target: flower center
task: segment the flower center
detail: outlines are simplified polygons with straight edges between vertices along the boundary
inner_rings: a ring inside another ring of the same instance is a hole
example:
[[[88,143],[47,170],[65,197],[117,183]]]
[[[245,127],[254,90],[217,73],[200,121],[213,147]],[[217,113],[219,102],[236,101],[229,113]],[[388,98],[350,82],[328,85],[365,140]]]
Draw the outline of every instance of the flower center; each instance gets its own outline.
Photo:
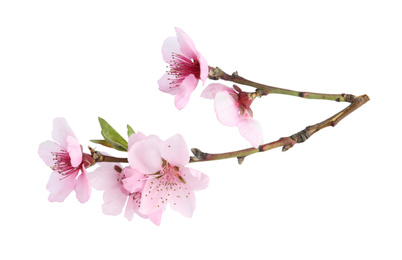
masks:
[[[73,167],[71,164],[71,159],[68,152],[64,150],[59,151],[61,152],[52,152],[54,162],[54,166],[51,166],[52,170],[57,171],[62,175],[66,177],[67,177],[71,174],[79,169],[79,167]]]
[[[168,78],[170,81],[171,88],[178,87],[182,82],[185,78],[187,76],[191,74],[193,74],[196,78],[200,79],[200,65],[198,61],[196,60],[190,59],[182,54],[172,53],[172,58],[169,63],[170,70],[167,71],[168,75],[173,76],[170,78]]]
[[[171,166],[167,161],[163,159],[162,169],[158,172],[155,174],[157,179],[160,179],[161,184],[171,188],[178,185],[180,182],[185,184],[185,182],[181,175],[181,173],[179,167],[175,166]]]
[[[234,85],[234,88],[237,93],[230,93],[234,100],[238,103],[239,107],[238,106],[238,111],[241,116],[248,116],[253,117],[253,112],[250,108],[251,104],[258,95],[257,92],[251,93],[247,92],[243,92],[238,86]]]

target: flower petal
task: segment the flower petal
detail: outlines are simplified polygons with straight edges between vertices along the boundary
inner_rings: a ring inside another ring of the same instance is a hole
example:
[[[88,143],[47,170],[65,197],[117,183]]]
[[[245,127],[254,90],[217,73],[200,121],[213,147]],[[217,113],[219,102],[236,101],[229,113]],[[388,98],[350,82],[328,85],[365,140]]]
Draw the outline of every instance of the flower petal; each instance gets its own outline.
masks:
[[[196,191],[199,190],[206,189],[209,183],[209,177],[203,173],[197,170],[187,167],[182,167],[181,170],[182,176],[189,188]]]
[[[143,214],[148,215],[162,209],[166,207],[170,198],[173,197],[173,193],[167,188],[165,186],[160,180],[152,176],[146,181],[142,194],[141,199],[141,205],[140,212]]]
[[[53,171],[50,177],[46,187],[47,189],[50,193],[48,199],[52,202],[63,202],[65,199],[74,189],[76,181],[76,177],[78,174],[79,170],[78,170],[73,173],[67,176],[64,176],[57,172],[58,171]]]
[[[125,167],[122,172],[123,173],[125,177],[122,181],[124,188],[125,189],[126,189],[128,193],[132,193],[142,191],[145,184],[146,178],[146,176],[140,172],[130,167]]]
[[[198,61],[200,65],[200,78],[204,85],[206,80],[208,78],[209,72],[209,68],[208,64],[206,60],[201,53],[197,52]]]
[[[117,188],[113,189],[108,189],[104,191],[103,198],[104,203],[102,206],[102,211],[104,214],[111,215],[115,215],[113,216],[119,215],[122,211],[124,206],[125,206],[127,199],[127,195],[123,193],[122,192],[118,186]]]
[[[133,196],[129,196],[127,200],[124,216],[130,221],[133,219],[134,214],[134,210],[135,204]]]
[[[201,97],[208,99],[214,99],[216,94],[216,93],[224,91],[231,93],[235,93],[236,92],[232,89],[222,84],[218,83],[214,83],[210,84],[205,88],[201,94]]]
[[[162,53],[164,61],[170,64],[170,63],[172,59],[172,53],[179,54],[181,54],[180,47],[179,43],[176,37],[168,37],[164,42],[162,46]]]
[[[187,57],[194,60],[197,58],[196,53],[197,51],[194,43],[190,37],[181,29],[179,28],[175,28],[176,32],[177,40],[180,45],[180,49],[183,54]]]
[[[50,167],[54,166],[54,157],[52,153],[59,152],[64,148],[60,146],[60,145],[52,141],[44,141],[46,142],[42,142],[39,146],[38,153],[41,158],[45,163],[46,165]]]
[[[142,193],[140,192],[136,192],[130,195],[127,206],[128,209],[129,205],[130,202],[130,204],[134,215],[135,212],[138,216],[139,216],[143,218],[148,218],[147,215],[145,215],[140,212],[141,204],[141,197]],[[126,212],[129,214],[130,212],[131,211]],[[127,208],[126,210],[128,210]]]
[[[160,151],[160,143],[154,138],[148,138],[145,140],[143,140],[136,143],[129,149],[128,154],[128,159],[129,163],[132,168],[137,170],[144,174],[153,174],[157,172],[161,169],[162,165],[162,159]]]
[[[91,194],[91,189],[87,173],[84,167],[82,166],[81,170],[82,172],[79,176],[76,182],[75,190],[77,199],[82,203],[84,203],[88,201]]]
[[[198,80],[193,74],[189,74],[178,87],[179,91],[176,95],[175,98],[175,106],[180,110],[186,106],[189,100],[191,94],[194,90],[198,84]]]
[[[119,178],[119,173],[114,169],[115,165],[120,166],[118,167],[122,168],[120,164],[114,164],[106,162],[102,162],[104,163],[98,163],[100,167],[97,168],[92,172],[87,173],[90,183],[92,187],[98,190],[102,190],[118,188],[119,186],[119,182],[115,181]]]
[[[143,132],[140,132],[133,134],[129,137],[128,142],[128,149],[136,143],[140,141],[145,140],[146,138],[145,134],[141,133]]]
[[[66,140],[67,146],[66,144],[67,152],[69,153],[71,165],[74,167],[78,167],[81,164],[83,156],[82,149],[80,144],[76,138],[71,136],[67,136]]]
[[[180,91],[181,90],[177,87],[172,87],[170,78],[175,76],[170,75],[167,73],[165,73],[158,81],[159,89],[160,91],[173,95],[177,95]]]
[[[187,185],[183,184],[180,188],[176,189],[176,191],[172,196],[170,200],[170,205],[172,209],[177,211],[181,213],[183,216],[188,217],[192,217],[192,215],[195,209],[195,204],[196,200],[195,198],[194,191],[190,189]]]
[[[177,134],[163,142],[161,150],[162,159],[163,157],[167,162],[173,166],[180,166],[178,167],[185,166],[189,161],[189,152],[186,143],[184,139],[180,134]]]
[[[60,118],[55,118],[53,121],[53,128],[52,135],[53,139],[63,147],[67,147],[67,139],[66,141],[67,136],[69,136],[76,138],[74,133],[68,124],[65,118],[59,117]]]
[[[163,213],[166,208],[163,209],[158,211],[157,211],[148,215],[149,218],[154,224],[159,226],[161,221],[161,218]]]
[[[250,142],[252,146],[256,148],[263,143],[263,136],[262,129],[260,125],[257,121],[250,117],[243,117],[239,122],[237,125],[238,128],[240,133],[244,138]]]
[[[225,91],[221,91],[221,92],[216,93],[214,101],[215,110],[218,120],[223,124],[227,126],[234,126],[239,122],[240,118],[240,116],[238,112],[238,108],[239,104],[233,98],[230,94],[230,93]]]

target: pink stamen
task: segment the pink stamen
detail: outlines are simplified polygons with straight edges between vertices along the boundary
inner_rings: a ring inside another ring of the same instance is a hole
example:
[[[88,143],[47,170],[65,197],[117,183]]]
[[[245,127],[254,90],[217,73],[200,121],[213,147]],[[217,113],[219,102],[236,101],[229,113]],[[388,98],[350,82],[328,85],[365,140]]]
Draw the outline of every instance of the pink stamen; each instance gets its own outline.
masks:
[[[71,164],[71,159],[67,151],[63,150],[59,151],[61,152],[53,152],[52,155],[54,156],[53,160],[55,161],[53,167],[52,165],[52,170],[57,171],[62,175],[64,176],[63,179],[80,169],[79,167],[73,167]]]
[[[175,53],[172,53],[172,58],[169,63],[170,70],[166,72],[173,77],[169,78],[171,86],[171,88],[176,87],[178,87],[185,78],[187,76],[191,74],[193,74],[196,78],[200,79],[200,65],[198,61],[196,60],[190,59],[187,57],[183,55]]]

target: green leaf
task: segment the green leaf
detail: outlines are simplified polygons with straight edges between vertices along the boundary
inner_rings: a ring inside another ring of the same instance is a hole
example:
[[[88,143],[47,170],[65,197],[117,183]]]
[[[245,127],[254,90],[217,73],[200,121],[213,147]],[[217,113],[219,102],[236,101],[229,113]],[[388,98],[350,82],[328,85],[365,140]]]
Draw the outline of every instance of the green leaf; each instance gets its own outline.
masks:
[[[131,126],[129,125],[127,125],[127,130],[128,128],[127,134],[128,132],[128,137],[129,137],[133,134],[135,134],[135,132]]]
[[[127,142],[110,124],[103,119],[99,117],[98,119],[101,126],[101,133],[107,142],[111,144],[114,149],[121,151],[127,151],[128,147],[128,143]]]
[[[111,144],[105,140],[90,140],[91,142],[105,146],[111,148],[113,148],[112,144]]]

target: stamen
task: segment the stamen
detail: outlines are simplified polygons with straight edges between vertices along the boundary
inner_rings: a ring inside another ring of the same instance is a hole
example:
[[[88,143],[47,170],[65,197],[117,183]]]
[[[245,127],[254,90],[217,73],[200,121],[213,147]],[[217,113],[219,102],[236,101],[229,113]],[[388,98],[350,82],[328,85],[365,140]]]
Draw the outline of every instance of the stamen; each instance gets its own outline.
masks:
[[[57,171],[62,175],[65,176],[61,179],[63,179],[67,177],[78,170],[80,168],[78,167],[73,167],[71,164],[71,159],[67,151],[63,150],[59,151],[61,152],[52,152],[54,162],[54,166],[51,166],[52,170]]]
[[[191,74],[193,74],[196,78],[200,78],[200,65],[197,60],[191,59],[183,55],[175,53],[172,53],[172,58],[169,63],[169,67],[170,69],[166,72],[173,77],[167,79],[171,81],[170,83],[171,87],[171,88],[178,87],[182,82],[185,78],[187,76]]]

